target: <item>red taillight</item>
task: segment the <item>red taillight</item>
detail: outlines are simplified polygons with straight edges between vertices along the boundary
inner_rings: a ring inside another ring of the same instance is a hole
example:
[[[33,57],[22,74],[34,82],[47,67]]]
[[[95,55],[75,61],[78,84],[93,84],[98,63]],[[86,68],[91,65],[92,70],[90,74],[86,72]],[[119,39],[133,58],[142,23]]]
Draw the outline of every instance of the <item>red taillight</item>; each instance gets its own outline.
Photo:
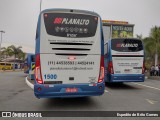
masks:
[[[108,71],[110,74],[114,74],[113,65],[111,60],[108,65]]]
[[[37,54],[36,57],[35,71],[35,76],[37,83],[42,84],[43,84],[43,82],[41,74],[40,60],[40,54]]]
[[[101,56],[100,71],[100,75],[99,76],[98,83],[99,83],[103,82],[104,76],[104,56]]]
[[[145,72],[145,63],[143,62],[142,70],[142,74],[146,73]]]

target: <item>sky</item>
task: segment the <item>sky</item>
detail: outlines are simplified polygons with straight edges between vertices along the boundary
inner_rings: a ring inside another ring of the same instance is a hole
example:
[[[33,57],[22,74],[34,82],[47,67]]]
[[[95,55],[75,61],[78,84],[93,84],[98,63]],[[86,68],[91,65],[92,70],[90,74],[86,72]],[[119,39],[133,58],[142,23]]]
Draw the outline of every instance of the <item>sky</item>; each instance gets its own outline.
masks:
[[[138,34],[138,35],[142,34],[143,38],[149,36],[150,30],[153,26],[160,26],[160,0],[42,0],[42,10],[50,8],[60,8],[81,9],[86,10],[93,11],[97,13],[105,20],[114,20],[127,21],[132,24],[135,24],[134,31],[134,35]],[[3,35],[3,39],[2,43],[11,43],[18,45],[27,46],[31,48],[35,48],[35,40],[36,28],[38,17],[40,10],[40,0],[0,0],[0,31],[3,30],[6,32]]]

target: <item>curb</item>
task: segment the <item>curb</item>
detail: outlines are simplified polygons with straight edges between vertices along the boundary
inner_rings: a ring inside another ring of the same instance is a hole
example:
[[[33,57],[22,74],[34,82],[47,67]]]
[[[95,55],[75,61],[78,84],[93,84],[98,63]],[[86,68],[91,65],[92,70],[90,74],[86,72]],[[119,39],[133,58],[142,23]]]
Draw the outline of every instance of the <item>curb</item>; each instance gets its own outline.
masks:
[[[28,81],[27,76],[25,79],[26,84],[31,88],[32,88],[32,91],[34,89],[34,85]]]

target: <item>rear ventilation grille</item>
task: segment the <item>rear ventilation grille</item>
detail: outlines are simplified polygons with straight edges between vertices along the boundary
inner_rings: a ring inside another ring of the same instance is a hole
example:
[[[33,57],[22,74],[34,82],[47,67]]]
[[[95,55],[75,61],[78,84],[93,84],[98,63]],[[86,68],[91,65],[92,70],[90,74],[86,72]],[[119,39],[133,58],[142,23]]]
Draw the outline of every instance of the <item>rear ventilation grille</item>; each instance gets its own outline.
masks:
[[[52,52],[53,50],[55,54],[61,56],[59,55],[64,56],[71,56],[69,55],[78,56],[84,56],[88,55],[90,51],[92,48],[93,43],[84,43],[78,42],[80,43],[70,42],[57,42],[51,41],[49,42]]]
[[[93,44],[85,43],[61,43],[55,42],[57,43],[51,42],[50,43],[50,44],[61,45],[91,45]]]
[[[71,56],[87,56],[89,54],[82,54],[70,53],[56,53],[56,55]]]
[[[52,50],[66,50],[71,51],[69,50],[80,51],[89,51],[91,49],[81,48],[52,48]]]

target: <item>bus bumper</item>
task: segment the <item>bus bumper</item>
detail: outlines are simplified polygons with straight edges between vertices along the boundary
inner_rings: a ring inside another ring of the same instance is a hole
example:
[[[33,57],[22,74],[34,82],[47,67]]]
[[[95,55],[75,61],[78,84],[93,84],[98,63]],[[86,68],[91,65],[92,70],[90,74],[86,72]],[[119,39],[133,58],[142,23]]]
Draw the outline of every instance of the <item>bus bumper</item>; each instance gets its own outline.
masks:
[[[144,82],[145,78],[145,75],[144,74],[140,74],[136,75],[137,74],[133,75],[134,74],[130,75],[131,74],[124,75],[116,74],[113,74],[109,75],[109,82]]]
[[[103,83],[98,84],[97,82],[96,86],[93,86],[93,84],[84,84],[72,85],[64,84],[66,85],[54,84],[55,85],[51,84],[35,84],[34,87],[34,93],[37,98],[60,98],[73,97],[77,97],[94,96],[99,96],[103,94],[104,93],[105,85],[104,83]],[[77,92],[66,92],[66,88],[77,88]],[[39,89],[41,90],[38,90]]]

